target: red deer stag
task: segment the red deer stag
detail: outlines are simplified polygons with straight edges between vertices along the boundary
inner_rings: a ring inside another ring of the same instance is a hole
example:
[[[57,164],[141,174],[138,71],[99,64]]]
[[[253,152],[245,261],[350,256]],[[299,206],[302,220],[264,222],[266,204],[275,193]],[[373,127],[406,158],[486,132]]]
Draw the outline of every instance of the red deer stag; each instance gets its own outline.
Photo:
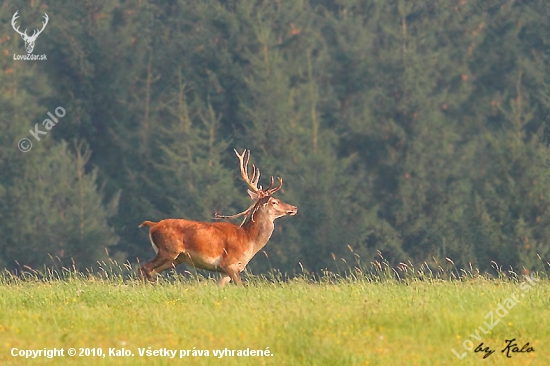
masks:
[[[260,170],[253,164],[251,178],[248,173],[248,164],[250,157],[250,152],[245,149],[241,155],[235,150],[240,162],[240,171],[242,177],[249,187],[248,193],[254,202],[248,209],[238,214],[230,216],[223,216],[216,214],[216,219],[223,218],[231,219],[244,216],[243,222],[239,225],[227,222],[200,222],[181,219],[166,219],[159,222],[144,221],[139,227],[150,226],[149,234],[151,243],[156,253],[156,257],[142,266],[138,271],[141,278],[145,277],[150,281],[154,281],[154,274],[176,266],[183,262],[197,268],[219,272],[223,275],[218,282],[220,286],[224,286],[231,280],[238,285],[242,284],[240,275],[254,255],[266,245],[274,230],[274,220],[285,215],[296,215],[297,207],[290,205],[271,196],[282,187],[283,180],[278,177],[279,183],[277,187],[273,188],[274,180],[271,176],[271,183],[265,190],[258,184],[260,176]]]

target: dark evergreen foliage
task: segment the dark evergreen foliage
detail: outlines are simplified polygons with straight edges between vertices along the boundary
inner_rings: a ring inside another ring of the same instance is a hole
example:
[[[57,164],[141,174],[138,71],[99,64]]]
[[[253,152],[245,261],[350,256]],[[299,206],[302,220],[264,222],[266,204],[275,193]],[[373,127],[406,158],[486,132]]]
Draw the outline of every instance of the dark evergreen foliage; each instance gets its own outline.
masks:
[[[369,262],[380,252],[393,263],[405,261],[436,263],[451,257],[458,266],[474,265],[486,270],[494,260],[501,265],[536,269],[549,251],[550,169],[547,125],[550,113],[550,38],[548,30],[549,1],[422,0],[245,1],[126,1],[78,2],[66,0],[47,4],[31,1],[1,4],[4,34],[0,34],[0,124],[2,128],[0,151],[0,267],[50,265],[49,255],[85,267],[110,254],[132,262],[152,256],[146,233],[136,228],[141,221],[175,217],[209,221],[216,213],[237,213],[249,205],[245,185],[240,179],[233,149],[250,149],[267,182],[269,175],[284,177],[285,184],[278,197],[299,207],[298,216],[280,220],[267,250],[250,264],[255,272],[271,267],[293,272],[300,263],[309,270],[335,269],[340,260]],[[35,54],[47,54],[48,61],[25,62],[13,60],[11,55],[24,53],[23,42],[10,27],[11,16],[18,8],[30,30],[46,11],[51,21],[36,42]],[[26,153],[19,152],[16,143],[58,106],[64,106],[68,115]]]

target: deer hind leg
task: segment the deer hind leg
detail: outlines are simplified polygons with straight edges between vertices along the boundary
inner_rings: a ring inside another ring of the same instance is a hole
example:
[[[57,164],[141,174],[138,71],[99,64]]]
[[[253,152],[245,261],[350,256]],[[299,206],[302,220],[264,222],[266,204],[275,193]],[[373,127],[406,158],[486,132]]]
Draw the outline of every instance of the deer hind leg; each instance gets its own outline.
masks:
[[[138,273],[140,279],[146,279],[151,282],[154,282],[155,280],[153,271],[158,265],[163,263],[163,258],[161,254],[157,252],[157,255],[150,261],[146,263],[139,268]]]
[[[175,260],[179,256],[165,253],[159,251],[155,257],[150,261],[143,265],[139,270],[139,277],[142,278],[145,276],[150,282],[155,282],[154,274],[159,273],[180,263]]]
[[[242,281],[240,276],[240,272],[242,271],[241,267],[241,263],[237,263],[231,265],[222,267],[226,275],[221,278],[219,284],[220,286],[223,286],[229,282],[229,280],[224,278],[228,277],[237,285],[242,285]],[[224,282],[223,285],[222,285],[222,281]]]

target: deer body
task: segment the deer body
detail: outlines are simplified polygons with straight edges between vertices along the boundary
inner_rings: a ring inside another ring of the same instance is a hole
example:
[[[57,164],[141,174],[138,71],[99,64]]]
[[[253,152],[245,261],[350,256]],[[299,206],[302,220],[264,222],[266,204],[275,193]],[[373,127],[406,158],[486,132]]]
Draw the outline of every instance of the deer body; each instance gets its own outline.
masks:
[[[219,283],[222,287],[232,279],[236,284],[241,284],[240,274],[252,258],[267,244],[274,230],[274,220],[285,215],[293,215],[297,214],[297,208],[270,196],[281,187],[282,183],[276,188],[263,190],[257,186],[257,179],[250,182],[245,167],[243,171],[243,157],[246,152],[242,155],[238,155],[241,161],[241,172],[254,191],[248,191],[255,203],[249,209],[240,214],[231,216],[216,216],[220,218],[232,218],[245,215],[245,220],[240,226],[229,222],[201,222],[182,219],[166,219],[157,223],[149,221],[143,222],[139,227],[150,226],[149,234],[151,243],[156,253],[156,257],[141,267],[139,274],[153,282],[155,274],[183,263],[198,268],[223,273]],[[257,175],[259,180],[259,169]]]

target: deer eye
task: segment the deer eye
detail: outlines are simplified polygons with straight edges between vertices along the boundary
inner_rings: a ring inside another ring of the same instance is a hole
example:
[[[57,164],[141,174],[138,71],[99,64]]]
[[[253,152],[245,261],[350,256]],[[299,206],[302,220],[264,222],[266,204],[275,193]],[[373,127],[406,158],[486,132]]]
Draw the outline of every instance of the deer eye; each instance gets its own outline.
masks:
[[[278,202],[274,200],[272,202],[273,205],[278,205]]]

